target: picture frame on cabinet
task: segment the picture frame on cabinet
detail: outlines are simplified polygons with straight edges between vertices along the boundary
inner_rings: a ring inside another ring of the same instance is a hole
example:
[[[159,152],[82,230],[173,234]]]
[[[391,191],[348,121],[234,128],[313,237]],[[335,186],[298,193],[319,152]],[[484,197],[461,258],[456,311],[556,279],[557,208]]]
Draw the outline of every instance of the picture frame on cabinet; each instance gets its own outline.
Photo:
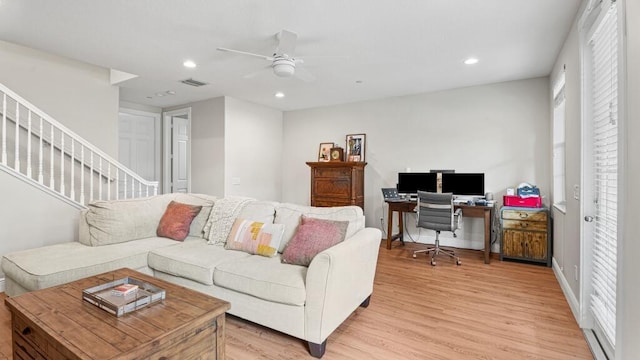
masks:
[[[331,148],[333,148],[335,143],[331,143],[327,142],[325,143],[320,143],[319,147],[318,156],[318,162],[329,162],[330,160],[330,154]]]
[[[346,160],[352,162],[365,162],[366,134],[347,134],[346,137]]]

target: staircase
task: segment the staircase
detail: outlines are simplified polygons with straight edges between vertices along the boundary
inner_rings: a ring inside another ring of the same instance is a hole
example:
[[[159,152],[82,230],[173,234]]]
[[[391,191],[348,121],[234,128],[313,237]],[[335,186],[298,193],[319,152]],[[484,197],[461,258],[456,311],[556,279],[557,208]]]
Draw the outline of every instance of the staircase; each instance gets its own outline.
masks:
[[[0,169],[80,208],[95,200],[129,199],[156,195],[158,191],[158,182],[145,180],[106,154],[0,83],[1,108],[0,141],[1,150]]]

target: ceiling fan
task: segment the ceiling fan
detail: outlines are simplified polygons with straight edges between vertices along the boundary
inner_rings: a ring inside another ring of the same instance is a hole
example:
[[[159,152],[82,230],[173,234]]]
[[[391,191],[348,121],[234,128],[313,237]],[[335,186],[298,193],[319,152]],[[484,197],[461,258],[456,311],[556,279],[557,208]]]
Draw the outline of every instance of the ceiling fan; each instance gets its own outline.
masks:
[[[311,81],[316,80],[314,76],[303,68],[296,68],[296,65],[304,63],[303,59],[294,57],[294,52],[298,35],[294,32],[283,29],[275,35],[278,42],[278,44],[272,56],[268,56],[249,52],[226,48],[218,47],[217,50],[222,51],[229,52],[256,57],[272,62],[268,67],[272,68],[274,74],[280,77],[292,77],[294,75],[304,81]],[[252,77],[255,73],[244,76],[247,77]]]

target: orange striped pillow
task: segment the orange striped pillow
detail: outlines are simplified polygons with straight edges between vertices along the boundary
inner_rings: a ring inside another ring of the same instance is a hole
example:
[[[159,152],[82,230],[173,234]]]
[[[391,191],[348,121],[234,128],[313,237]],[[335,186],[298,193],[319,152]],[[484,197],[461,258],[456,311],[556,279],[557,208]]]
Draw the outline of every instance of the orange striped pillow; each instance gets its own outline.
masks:
[[[225,249],[243,251],[249,253],[268,257],[272,257],[276,255],[279,245],[282,240],[284,232],[284,224],[278,224],[266,223],[238,218],[233,224],[225,245]]]

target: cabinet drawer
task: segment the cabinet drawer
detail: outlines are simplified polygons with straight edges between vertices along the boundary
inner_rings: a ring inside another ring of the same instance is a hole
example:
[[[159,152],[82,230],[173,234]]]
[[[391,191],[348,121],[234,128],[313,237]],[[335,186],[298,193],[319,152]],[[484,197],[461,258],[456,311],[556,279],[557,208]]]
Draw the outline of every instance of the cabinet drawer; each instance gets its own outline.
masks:
[[[351,175],[351,169],[343,167],[338,167],[334,168],[318,168],[314,169],[314,177],[322,177],[339,178],[341,177],[346,179],[350,179]]]
[[[345,199],[349,199],[351,195],[351,183],[349,180],[333,179],[316,178],[313,184],[316,196],[331,197],[337,197]]]
[[[535,211],[517,210],[502,210],[502,219],[519,220],[536,221],[543,222],[547,222],[547,214],[545,211],[541,211],[533,212]]]
[[[320,199],[316,199],[312,206],[321,207],[332,207],[343,206],[354,205],[349,201],[334,199],[329,199],[324,198]]]
[[[530,230],[533,231],[547,231],[547,222],[533,221],[507,220],[503,220],[503,228],[506,229]]]

